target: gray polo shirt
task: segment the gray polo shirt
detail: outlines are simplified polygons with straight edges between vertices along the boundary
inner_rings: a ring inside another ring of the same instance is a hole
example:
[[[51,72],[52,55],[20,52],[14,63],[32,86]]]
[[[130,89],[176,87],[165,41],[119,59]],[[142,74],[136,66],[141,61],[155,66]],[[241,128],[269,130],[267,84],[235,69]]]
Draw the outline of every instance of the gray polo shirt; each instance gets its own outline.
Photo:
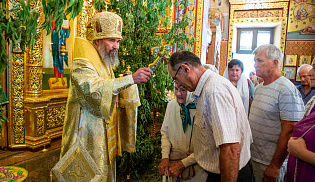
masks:
[[[255,91],[254,98],[251,108],[249,119],[253,137],[253,142],[251,146],[251,151],[252,159],[257,162],[261,163],[265,165],[269,165],[272,159],[274,154],[277,147],[279,137],[282,131],[282,124],[281,120],[294,121],[298,121],[302,119],[304,114],[304,104],[299,92],[293,84],[286,78],[282,76],[272,83],[268,85],[264,86],[261,84],[257,86]]]

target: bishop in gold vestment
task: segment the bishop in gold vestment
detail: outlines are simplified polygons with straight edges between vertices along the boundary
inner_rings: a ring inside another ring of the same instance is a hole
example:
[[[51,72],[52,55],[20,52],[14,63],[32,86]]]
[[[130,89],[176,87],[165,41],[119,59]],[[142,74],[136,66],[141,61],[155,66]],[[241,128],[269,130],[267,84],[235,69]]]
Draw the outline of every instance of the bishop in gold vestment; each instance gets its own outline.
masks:
[[[115,78],[112,69],[115,63],[111,62],[111,59],[117,52],[121,38],[122,22],[121,18],[116,14],[108,12],[97,13],[93,18],[92,23],[94,38],[94,44],[83,38],[75,38],[75,43],[71,75],[71,82],[70,87],[63,133],[61,155],[62,157],[75,142],[78,136],[89,153],[104,176],[106,181],[115,181],[115,155],[121,155],[121,147],[130,152],[135,152],[135,147],[137,108],[140,104],[137,87],[136,84],[146,82],[152,74],[151,70],[147,68],[141,68],[133,74],[119,78]]]

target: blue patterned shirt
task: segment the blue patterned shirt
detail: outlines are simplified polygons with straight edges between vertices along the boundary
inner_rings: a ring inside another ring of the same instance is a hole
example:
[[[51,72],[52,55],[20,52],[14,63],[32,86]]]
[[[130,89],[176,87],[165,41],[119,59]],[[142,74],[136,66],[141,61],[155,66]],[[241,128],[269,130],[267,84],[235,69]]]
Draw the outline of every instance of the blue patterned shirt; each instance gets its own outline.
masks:
[[[313,87],[311,87],[309,91],[305,94],[304,86],[301,84],[301,85],[297,87],[297,88],[301,94],[304,104],[305,106],[309,100],[315,95],[315,88]]]

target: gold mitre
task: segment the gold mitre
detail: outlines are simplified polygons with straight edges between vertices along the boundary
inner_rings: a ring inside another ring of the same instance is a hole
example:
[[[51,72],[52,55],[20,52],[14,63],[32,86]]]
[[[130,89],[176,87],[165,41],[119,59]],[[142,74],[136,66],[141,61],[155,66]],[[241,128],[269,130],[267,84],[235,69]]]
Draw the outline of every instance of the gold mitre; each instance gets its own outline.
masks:
[[[121,34],[122,32],[123,22],[121,18],[121,17],[114,13],[110,12],[103,12],[95,14],[92,20],[91,24],[93,31],[93,35],[94,33],[92,40],[102,39],[109,38],[122,38]]]

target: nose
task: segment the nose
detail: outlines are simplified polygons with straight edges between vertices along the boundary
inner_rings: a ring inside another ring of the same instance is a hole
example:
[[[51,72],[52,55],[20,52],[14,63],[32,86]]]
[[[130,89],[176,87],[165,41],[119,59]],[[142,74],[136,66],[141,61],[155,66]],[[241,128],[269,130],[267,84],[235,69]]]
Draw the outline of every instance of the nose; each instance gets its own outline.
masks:
[[[115,41],[113,45],[113,48],[118,50],[119,48],[119,42],[117,42]]]
[[[255,70],[257,67],[257,62],[255,62],[254,64]]]

